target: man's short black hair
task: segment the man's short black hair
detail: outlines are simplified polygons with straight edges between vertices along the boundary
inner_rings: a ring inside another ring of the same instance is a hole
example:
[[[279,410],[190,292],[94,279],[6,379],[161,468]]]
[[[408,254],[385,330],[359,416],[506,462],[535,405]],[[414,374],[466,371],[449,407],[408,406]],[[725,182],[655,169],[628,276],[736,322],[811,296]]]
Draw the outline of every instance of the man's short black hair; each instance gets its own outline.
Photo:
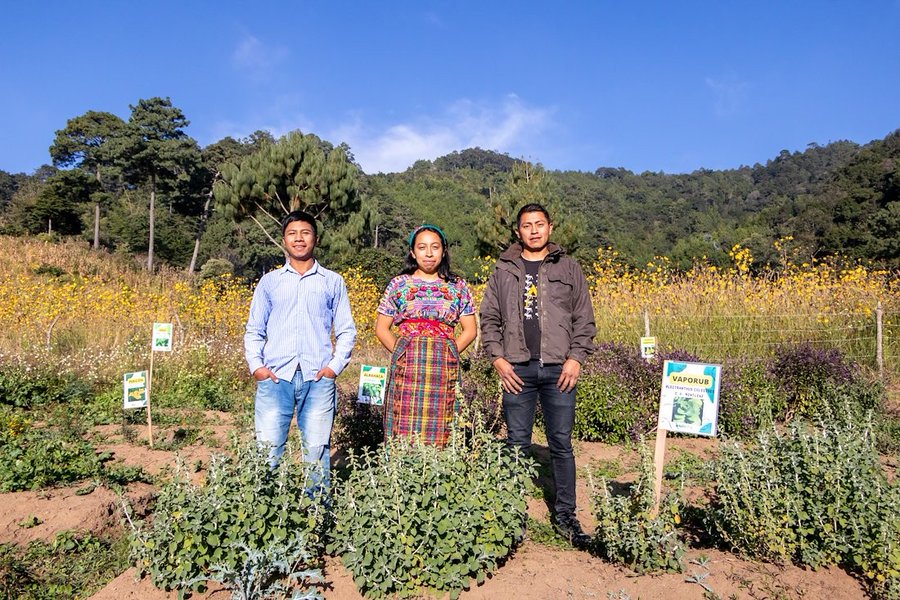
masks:
[[[281,224],[282,237],[284,235],[288,225],[293,222],[300,221],[308,224],[312,227],[315,239],[318,239],[317,225],[314,217],[305,211],[299,210],[295,210],[286,215]]]
[[[548,223],[553,224],[548,211],[543,205],[536,203],[529,203],[519,209],[516,220],[517,224],[517,229],[520,225],[523,214],[531,212],[539,212],[543,213]]]

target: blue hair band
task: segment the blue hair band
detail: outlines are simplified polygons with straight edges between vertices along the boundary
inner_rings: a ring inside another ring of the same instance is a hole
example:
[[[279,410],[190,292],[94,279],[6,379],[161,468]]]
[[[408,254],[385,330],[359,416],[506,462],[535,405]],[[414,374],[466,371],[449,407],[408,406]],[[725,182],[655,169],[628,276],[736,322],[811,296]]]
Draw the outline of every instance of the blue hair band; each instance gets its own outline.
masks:
[[[435,232],[439,235],[445,248],[447,245],[446,236],[440,228],[434,225],[428,224],[423,224],[417,228],[412,231],[409,237],[409,247],[412,248],[416,237],[420,232],[427,230]]]

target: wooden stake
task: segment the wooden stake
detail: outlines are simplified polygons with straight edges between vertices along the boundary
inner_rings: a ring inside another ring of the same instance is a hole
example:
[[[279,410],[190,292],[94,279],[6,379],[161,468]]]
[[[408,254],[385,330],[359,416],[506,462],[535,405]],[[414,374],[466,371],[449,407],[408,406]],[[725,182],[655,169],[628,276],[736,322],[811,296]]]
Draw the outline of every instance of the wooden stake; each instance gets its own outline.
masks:
[[[155,353],[151,347],[150,365],[148,374],[146,404],[147,414],[148,432],[149,446],[152,450],[153,446],[152,421],[151,408],[151,398],[154,355]]]
[[[884,375],[883,346],[883,309],[880,301],[879,301],[876,308],[876,360],[879,376],[883,381]]]
[[[664,461],[667,431],[668,430],[658,427],[657,432],[654,456],[655,476],[655,503],[651,517],[655,517],[658,515],[661,498],[661,492],[664,469]]]

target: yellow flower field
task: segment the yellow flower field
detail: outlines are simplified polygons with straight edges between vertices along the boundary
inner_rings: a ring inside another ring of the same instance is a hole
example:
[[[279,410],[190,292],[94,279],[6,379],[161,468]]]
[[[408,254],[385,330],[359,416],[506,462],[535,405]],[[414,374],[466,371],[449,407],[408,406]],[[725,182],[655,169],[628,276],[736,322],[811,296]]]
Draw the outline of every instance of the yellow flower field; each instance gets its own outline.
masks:
[[[677,273],[661,258],[638,270],[627,267],[612,248],[600,249],[589,277],[598,328],[597,340],[638,344],[648,316],[651,334],[657,336],[660,344],[690,351],[709,361],[735,356],[765,356],[781,343],[804,341],[837,347],[862,364],[875,369],[876,309],[881,303],[885,367],[890,374],[899,370],[900,343],[897,336],[900,313],[900,285],[897,274],[831,260],[786,267],[759,277],[751,276],[752,255],[738,246],[732,251],[733,267],[723,270],[701,263],[686,273]],[[174,322],[176,349],[202,347],[214,362],[239,370],[242,360],[242,334],[253,288],[245,282],[228,276],[203,282],[178,270],[164,269],[149,278],[130,257],[95,252],[79,241],[54,244],[33,239],[0,237],[0,361],[49,361],[61,369],[92,372],[96,377],[113,381],[148,349],[151,325],[155,321]],[[345,273],[363,356],[378,346],[374,333],[375,309],[382,293],[368,276],[357,269]],[[481,299],[484,284],[474,284],[475,302]],[[485,259],[481,274],[488,274],[492,263]]]

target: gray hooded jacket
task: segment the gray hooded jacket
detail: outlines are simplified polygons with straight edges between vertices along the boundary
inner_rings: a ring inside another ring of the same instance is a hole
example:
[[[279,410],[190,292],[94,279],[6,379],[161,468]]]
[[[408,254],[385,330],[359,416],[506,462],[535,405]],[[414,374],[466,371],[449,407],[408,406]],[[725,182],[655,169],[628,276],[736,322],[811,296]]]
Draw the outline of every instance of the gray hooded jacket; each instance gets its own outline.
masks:
[[[549,253],[540,266],[538,278],[539,315],[541,334],[541,363],[546,364],[560,364],[571,358],[582,363],[593,350],[593,339],[596,333],[595,321],[587,283],[581,267],[558,245],[552,242],[548,245]],[[525,342],[523,318],[523,305],[525,273],[521,257],[523,246],[518,242],[511,245],[500,257],[488,282],[480,309],[482,345],[492,361],[501,357],[513,364],[530,361],[530,353]]]

